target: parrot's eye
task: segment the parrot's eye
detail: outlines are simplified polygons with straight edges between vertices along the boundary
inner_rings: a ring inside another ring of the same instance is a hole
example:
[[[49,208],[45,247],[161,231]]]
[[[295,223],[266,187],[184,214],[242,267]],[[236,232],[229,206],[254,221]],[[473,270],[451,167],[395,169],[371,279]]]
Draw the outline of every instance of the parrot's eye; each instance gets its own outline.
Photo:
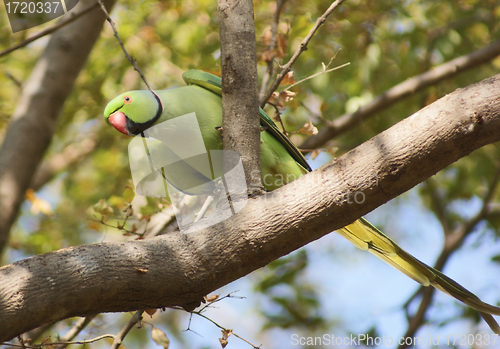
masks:
[[[124,96],[123,99],[125,104],[128,104],[132,102],[132,97],[128,96]]]

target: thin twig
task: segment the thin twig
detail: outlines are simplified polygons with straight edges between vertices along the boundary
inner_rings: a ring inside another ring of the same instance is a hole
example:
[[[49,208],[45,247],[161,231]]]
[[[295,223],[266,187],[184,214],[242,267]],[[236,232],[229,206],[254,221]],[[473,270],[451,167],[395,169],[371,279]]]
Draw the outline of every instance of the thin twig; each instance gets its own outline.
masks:
[[[344,67],[350,65],[350,61],[346,63],[336,67],[325,70],[323,70],[317,73],[303,79],[293,84],[286,87],[283,91],[286,91],[295,86],[305,81],[320,75],[334,71]]]
[[[119,348],[122,342],[125,337],[129,332],[137,323],[141,321],[143,312],[145,312],[139,309],[129,321],[115,337],[114,335],[114,341],[110,349],[115,349]]]
[[[327,119],[320,114],[318,114],[314,112],[307,106],[301,101],[298,101],[299,104],[304,108],[313,116],[319,120],[321,120],[325,125],[329,126],[332,122],[332,121]],[[300,148],[301,151],[303,151],[303,148]],[[317,149],[319,149],[318,147]]]
[[[216,300],[209,302],[197,311],[191,311],[189,320],[188,327],[185,331],[189,331],[199,335],[199,334],[194,331],[190,328],[192,317],[192,315],[197,315],[209,321],[219,328],[224,331],[228,331],[230,330],[220,325],[216,322],[210,318],[202,314],[206,309],[212,306],[216,303],[228,298],[234,298],[243,299],[246,297],[235,297],[231,295],[239,291],[237,290],[232,292],[231,292],[224,296],[216,299]],[[231,334],[250,345],[255,349],[262,347],[260,346],[256,346],[251,343],[247,340],[238,335],[231,330]]]
[[[209,321],[222,330],[227,331],[229,330],[227,329],[208,317],[200,313],[195,312],[194,314],[195,314]],[[231,330],[231,334],[250,345],[255,349],[259,349],[261,346],[257,346],[253,344],[247,340],[240,336],[235,333]]]
[[[89,316],[79,319],[75,324],[64,336],[60,338],[59,342],[69,342],[73,340],[97,315],[98,314],[94,314],[94,315]],[[54,349],[61,349],[65,348],[68,344],[63,344],[61,343],[56,345]]]
[[[7,49],[0,51],[0,57],[1,57],[27,45],[32,42],[42,37],[52,33],[61,28],[94,9],[98,7],[98,3],[96,2],[85,9],[77,13],[71,13],[71,16],[65,20],[34,35],[11,47]]]
[[[4,73],[18,88],[22,88],[22,82],[20,81],[12,75],[9,71],[5,70],[4,69]]]
[[[309,42],[321,25],[325,22],[327,18],[344,0],[336,0],[325,12],[323,15],[316,20],[315,24],[308,34],[303,40],[300,45],[299,49],[295,52],[291,59],[283,66],[281,71],[269,89],[260,102],[260,107],[263,108],[267,101],[271,97],[273,92],[277,89],[280,83],[285,76],[290,70],[292,66],[303,51],[307,50],[307,46]]]
[[[97,0],[106,16],[107,21],[109,22],[111,26],[115,36],[120,46],[126,57],[130,62],[133,66],[134,68],[139,74],[141,78],[142,79],[149,90],[152,91],[152,90],[150,86],[145,77],[139,68],[135,59],[132,58],[128,53],[123,43],[118,34],[115,24],[111,18],[102,1],[103,0]]]
[[[276,45],[276,40],[280,17],[282,10],[287,0],[277,0],[276,9],[271,27],[271,37],[268,50],[273,51]],[[274,67],[272,58],[268,63],[266,72],[263,77],[260,91],[258,95],[264,95],[267,85],[269,78],[273,75]]]
[[[5,345],[13,347],[33,349],[38,349],[54,345],[64,345],[66,346],[72,344],[79,345],[83,345],[93,343],[103,339],[110,338],[115,338],[115,336],[111,334],[106,334],[95,338],[87,340],[79,341],[69,341],[65,342],[61,341],[55,342],[44,342],[41,344],[34,345],[18,344],[11,343],[5,342],[0,342],[0,345]]]
[[[268,100],[267,104],[272,106],[275,110],[275,119],[278,119],[282,128],[283,133],[287,136],[289,136],[289,134],[286,130],[282,119],[281,117],[281,113],[278,108],[277,103],[273,103],[269,101]],[[279,100],[279,97],[278,98]]]
[[[213,304],[214,304],[228,298],[230,298],[245,299],[246,297],[241,296],[239,297],[231,296],[235,293],[240,291],[238,290],[234,291],[233,291],[222,297],[216,299],[216,300],[209,302],[200,309],[197,311],[191,313],[201,313],[207,309],[208,308],[213,306]]]

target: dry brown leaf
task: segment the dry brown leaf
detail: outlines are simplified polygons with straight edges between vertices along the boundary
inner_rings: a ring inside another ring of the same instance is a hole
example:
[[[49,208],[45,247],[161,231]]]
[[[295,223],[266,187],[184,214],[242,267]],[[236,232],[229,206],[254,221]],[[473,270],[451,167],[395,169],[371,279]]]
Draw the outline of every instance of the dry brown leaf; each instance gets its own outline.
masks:
[[[283,100],[280,98],[278,92],[275,91],[269,99],[269,102],[273,104],[275,104],[278,109],[284,109],[285,107]]]
[[[276,54],[275,50],[269,50],[262,52],[260,55],[260,60],[267,62],[268,62],[272,61]]]
[[[280,98],[282,98],[285,102],[289,102],[289,101],[293,100],[293,99],[297,93],[296,92],[288,91],[284,91],[280,93]]]
[[[313,125],[311,121],[308,121],[299,131],[299,133],[309,135],[315,135],[318,133],[318,129]]]
[[[219,338],[220,343],[222,348],[225,348],[227,346],[228,342],[227,340]]]
[[[146,313],[152,317],[157,311],[157,309],[155,308],[151,308],[153,309],[148,309],[144,310]]]
[[[279,58],[283,58],[285,55],[286,50],[288,45],[288,41],[282,33],[278,33],[276,37],[276,57]]]
[[[295,79],[294,81],[293,72],[291,71],[289,71],[284,77],[280,83],[280,85],[290,85],[296,83]]]
[[[329,153],[333,156],[335,156],[336,151],[340,148],[337,147],[332,147],[328,149],[325,151]]]
[[[313,161],[322,151],[323,150],[318,149],[314,149],[316,150],[311,151],[311,157]]]
[[[220,294],[215,294],[217,295],[213,295],[211,296],[205,297],[205,300],[210,303],[215,301],[219,298]]]
[[[232,329],[223,329],[225,330],[221,330],[222,334],[222,338],[224,339],[227,339],[232,333]]]

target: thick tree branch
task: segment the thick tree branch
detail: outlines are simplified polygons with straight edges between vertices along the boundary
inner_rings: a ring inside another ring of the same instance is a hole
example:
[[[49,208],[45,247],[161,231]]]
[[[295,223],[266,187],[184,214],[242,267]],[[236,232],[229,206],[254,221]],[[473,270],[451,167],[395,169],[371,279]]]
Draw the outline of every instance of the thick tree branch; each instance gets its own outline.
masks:
[[[332,162],[278,190],[249,200],[244,209],[226,221],[188,234],[172,233],[147,240],[117,243],[103,243],[74,247],[32,257],[0,268],[0,341],[7,340],[44,323],[57,321],[72,316],[84,316],[100,312],[112,312],[178,306],[191,310],[198,305],[205,295],[351,222],[411,188],[462,157],[487,144],[500,141],[500,74],[469,87],[455,91],[423,109]]]
[[[79,162],[85,158],[89,154],[96,149],[97,144],[96,133],[90,133],[92,134],[79,141],[69,145],[60,153],[55,155],[43,162],[41,164],[33,176],[30,188],[36,191],[55,177],[58,173]]]
[[[42,157],[52,138],[56,124],[64,102],[71,91],[77,76],[84,64],[86,59],[99,35],[105,17],[103,13],[97,12],[90,16],[85,16],[67,25],[64,30],[57,31],[52,37],[26,83],[9,125],[0,153],[0,254],[7,243],[11,227],[15,220],[21,203],[30,184],[33,175]],[[87,8],[94,1],[82,0],[80,4]],[[111,7],[115,0],[108,0],[107,5]]]
[[[224,149],[234,151],[240,155],[246,176],[247,187],[251,190],[255,189],[259,191],[261,187],[260,134],[260,128],[258,102],[257,64],[256,51],[256,44],[253,5],[252,0],[239,0],[235,2],[230,0],[218,0],[218,12],[220,27],[222,82],[223,123],[223,137]]]
[[[321,130],[318,134],[307,139],[300,147],[304,149],[313,149],[321,147],[327,142],[339,134],[355,127],[359,122],[372,116],[377,112],[392,105],[397,102],[425,88],[438,83],[443,80],[450,78],[466,70],[490,61],[500,54],[500,40],[486,47],[464,56],[459,57],[436,67],[431,70],[408,79],[377,96],[367,104],[360,107],[355,113],[347,113],[334,120],[331,124]]]

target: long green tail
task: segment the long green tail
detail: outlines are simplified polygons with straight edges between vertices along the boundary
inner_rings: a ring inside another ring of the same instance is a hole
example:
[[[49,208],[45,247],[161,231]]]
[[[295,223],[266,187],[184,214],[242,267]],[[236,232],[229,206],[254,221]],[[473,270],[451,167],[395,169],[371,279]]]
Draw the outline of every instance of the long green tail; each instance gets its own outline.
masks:
[[[441,291],[448,294],[479,312],[480,314],[496,334],[500,334],[500,327],[491,314],[496,315],[500,315],[500,308],[481,301],[478,297],[453,280],[436,269],[431,267],[420,261],[399,247],[396,243],[375,227],[364,218],[360,219],[336,231],[343,236],[360,249],[368,251],[399,270],[424,286],[432,286]]]

